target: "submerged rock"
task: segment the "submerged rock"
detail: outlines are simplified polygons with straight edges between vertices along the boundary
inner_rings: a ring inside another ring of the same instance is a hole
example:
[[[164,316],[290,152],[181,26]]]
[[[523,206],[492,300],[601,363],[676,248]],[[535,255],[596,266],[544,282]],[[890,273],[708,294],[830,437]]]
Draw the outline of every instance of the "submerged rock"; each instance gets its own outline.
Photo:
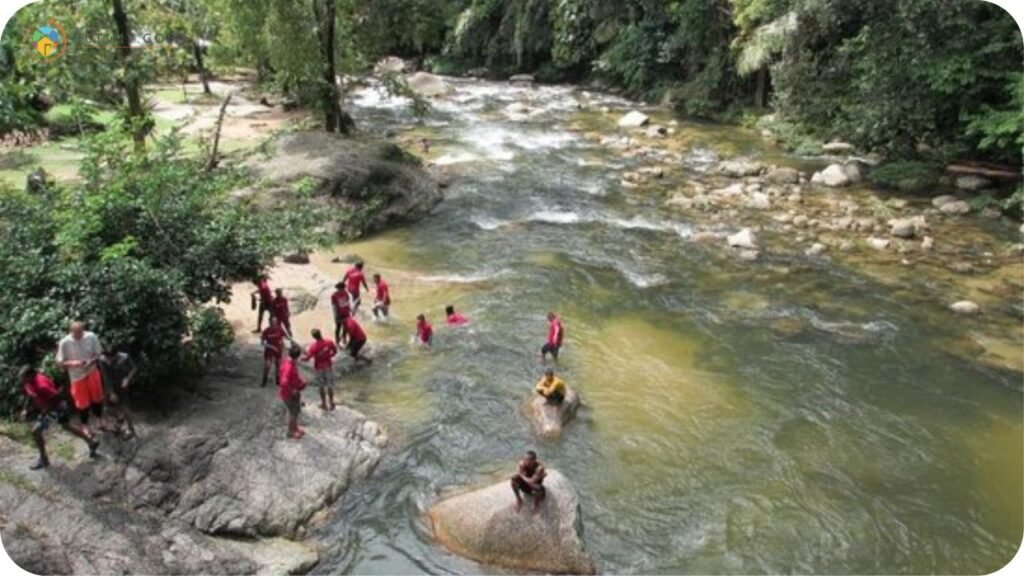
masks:
[[[634,110],[621,117],[618,121],[618,126],[622,128],[637,128],[646,125],[649,121],[649,117],[638,111]]]
[[[574,389],[567,388],[566,397],[561,405],[548,404],[542,396],[535,394],[528,404],[528,412],[535,428],[541,436],[557,436],[561,434],[563,426],[574,419],[580,405],[580,398]]]
[[[760,174],[764,168],[763,163],[743,158],[722,161],[717,168],[718,172],[727,176],[738,178],[753,176]]]
[[[754,250],[757,248],[756,241],[756,237],[753,231],[747,227],[738,232],[727,237],[727,243],[730,247],[750,250]]]
[[[808,256],[817,256],[823,254],[827,248],[824,244],[820,243],[814,243],[804,252]]]
[[[970,207],[965,201],[957,200],[942,204],[938,209],[943,213],[949,215],[962,215],[970,212]]]
[[[920,216],[919,217],[894,219],[889,221],[891,235],[899,238],[908,239],[913,238],[925,228],[924,218]]]
[[[787,167],[774,167],[765,174],[765,180],[770,183],[777,184],[798,184],[800,180],[800,172],[795,169]]]
[[[965,175],[957,178],[955,182],[957,189],[973,192],[991,187],[992,183],[987,179],[983,177],[975,175]]]
[[[556,470],[548,469],[545,481],[546,497],[538,513],[532,515],[533,502],[529,496],[524,497],[523,509],[518,513],[514,509],[515,497],[507,479],[487,487],[444,499],[431,507],[427,513],[435,538],[452,552],[482,563],[513,569],[548,573],[591,574],[596,570],[583,548],[580,506],[576,492],[568,480]]]
[[[968,315],[975,315],[979,313],[980,309],[979,305],[971,301],[964,300],[953,303],[949,306],[950,310],[959,314]]]

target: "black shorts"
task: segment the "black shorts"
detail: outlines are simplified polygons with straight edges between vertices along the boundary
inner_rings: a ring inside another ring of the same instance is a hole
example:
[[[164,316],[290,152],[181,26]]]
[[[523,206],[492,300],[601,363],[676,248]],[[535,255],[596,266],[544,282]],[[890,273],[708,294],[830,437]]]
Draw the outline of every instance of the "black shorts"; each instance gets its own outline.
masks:
[[[543,496],[546,492],[543,485],[535,488],[517,475],[513,477],[512,481],[517,488],[523,493],[534,496]]]
[[[541,350],[542,355],[549,353],[555,358],[557,358],[560,349],[560,345],[555,345],[548,343],[546,343]]]
[[[564,395],[560,392],[553,392],[545,397],[548,404],[559,405],[563,403],[564,399]]]
[[[288,399],[283,401],[285,405],[289,415],[292,417],[296,417],[299,415],[301,408],[301,401],[300,397],[296,395],[291,397]]]
[[[62,426],[70,424],[70,412],[66,403],[62,402],[53,409],[45,412],[38,413],[32,428],[33,433],[45,431],[49,427],[52,422],[56,422]]]
[[[359,353],[366,343],[366,339],[361,340],[349,340],[349,341],[346,347],[351,357],[355,358],[358,357]]]

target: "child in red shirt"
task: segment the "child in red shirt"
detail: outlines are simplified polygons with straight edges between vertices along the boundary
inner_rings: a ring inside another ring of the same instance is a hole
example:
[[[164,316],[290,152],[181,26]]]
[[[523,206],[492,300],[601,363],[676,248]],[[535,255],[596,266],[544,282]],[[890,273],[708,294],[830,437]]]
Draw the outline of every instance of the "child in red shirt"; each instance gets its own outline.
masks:
[[[297,363],[302,351],[298,346],[292,346],[289,351],[289,357],[282,362],[279,371],[279,397],[285,404],[288,414],[288,439],[300,439],[304,434],[304,430],[298,426],[298,418],[301,408],[301,391],[306,387],[298,371]]]
[[[450,326],[463,326],[469,322],[468,318],[456,312],[453,305],[449,305],[445,307],[446,320],[446,324]]]
[[[373,311],[375,321],[379,316],[386,320],[389,316],[389,309],[391,302],[389,287],[387,283],[382,278],[380,274],[374,274],[373,277],[376,289],[375,299],[372,311]]]
[[[282,288],[279,288],[275,290],[276,296],[271,303],[273,314],[289,336],[293,335],[292,334],[290,323],[290,312],[288,299],[284,296]]]
[[[23,366],[19,372],[19,379],[27,401],[26,406],[22,413],[22,419],[27,420],[31,417],[35,419],[32,429],[32,436],[39,453],[39,459],[30,468],[34,470],[48,467],[50,463],[46,450],[44,433],[52,421],[56,421],[63,429],[87,442],[90,457],[95,457],[99,443],[87,429],[70,423],[70,412],[66,403],[60,396],[57,388],[49,377],[36,371],[33,366]]]
[[[268,375],[272,364],[275,366],[275,377],[279,376],[280,365],[286,333],[279,323],[276,318],[271,316],[269,325],[263,332],[261,336],[261,342],[264,352],[264,363],[262,381],[261,387],[266,387]]]
[[[351,315],[351,306],[350,297],[345,287],[344,282],[338,282],[335,286],[336,290],[331,296],[331,303],[335,324],[335,341],[340,342],[344,324],[344,319]]]
[[[547,339],[545,345],[541,348],[542,361],[546,360],[546,354],[550,353],[553,359],[557,362],[559,352],[563,342],[564,332],[561,321],[554,312],[549,312],[547,316],[549,323],[549,327]]]
[[[335,409],[334,394],[334,383],[333,360],[338,351],[336,344],[332,340],[324,339],[319,329],[313,329],[311,334],[315,341],[308,348],[306,353],[302,358],[303,362],[313,359],[314,363],[315,377],[314,381],[317,386],[321,401],[321,409],[326,411]]]
[[[427,348],[431,347],[432,343],[433,330],[431,325],[422,313],[417,316],[416,333],[415,338],[419,344]]]

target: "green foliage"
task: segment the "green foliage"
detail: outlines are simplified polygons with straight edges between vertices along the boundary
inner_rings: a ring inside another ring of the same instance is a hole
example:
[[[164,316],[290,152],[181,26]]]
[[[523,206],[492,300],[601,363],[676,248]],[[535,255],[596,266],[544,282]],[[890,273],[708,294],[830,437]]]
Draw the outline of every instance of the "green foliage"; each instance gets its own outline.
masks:
[[[901,160],[886,163],[876,168],[869,173],[868,178],[873,184],[906,192],[922,192],[932,189],[938,182],[938,177],[941,172],[941,166],[932,163],[919,161]]]
[[[999,151],[1011,157],[1019,158],[1024,148],[1024,73],[1018,72],[1011,75],[1011,79],[1005,87],[1010,100],[1004,107],[996,108],[989,104],[983,104],[978,112],[970,116],[970,120],[967,126],[967,134],[978,139],[978,149]]]
[[[943,0],[856,0],[840,3],[816,1],[801,4],[797,28],[773,72],[777,107],[795,120],[844,137],[865,148],[882,150],[901,157],[913,156],[918,144],[963,143],[968,124],[986,102],[995,109],[1007,108],[1013,96],[1004,88],[1008,71],[1019,71],[1022,57],[1021,37],[1012,19],[998,7],[984,2],[947,2]]]
[[[128,349],[139,359],[147,383],[169,382],[202,368],[208,358],[230,344],[230,327],[209,304],[230,299],[230,282],[252,278],[284,247],[284,238],[303,238],[302,233],[281,220],[227,198],[225,191],[240,184],[240,175],[230,172],[203,173],[200,161],[183,157],[176,137],[163,138],[145,154],[129,154],[130,141],[114,132],[89,139],[80,183],[68,188],[53,188],[36,195],[8,190],[0,192],[0,227],[6,240],[0,247],[0,310],[0,377],[4,383],[0,407],[11,411],[18,395],[13,375],[20,363],[41,361],[48,355],[70,319],[82,318],[108,343]]]

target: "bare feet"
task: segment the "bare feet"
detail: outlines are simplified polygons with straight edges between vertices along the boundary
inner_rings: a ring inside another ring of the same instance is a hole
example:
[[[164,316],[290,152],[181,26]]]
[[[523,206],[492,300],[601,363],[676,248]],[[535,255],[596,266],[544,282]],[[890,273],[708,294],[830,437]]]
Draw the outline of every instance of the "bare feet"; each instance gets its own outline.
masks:
[[[333,409],[333,406],[332,408],[328,408],[328,406],[324,404],[321,404],[320,407],[321,410],[326,412],[327,411],[330,409]]]
[[[517,512],[517,513],[521,511],[522,504],[522,500],[517,500],[515,504],[513,506],[514,511]]]

